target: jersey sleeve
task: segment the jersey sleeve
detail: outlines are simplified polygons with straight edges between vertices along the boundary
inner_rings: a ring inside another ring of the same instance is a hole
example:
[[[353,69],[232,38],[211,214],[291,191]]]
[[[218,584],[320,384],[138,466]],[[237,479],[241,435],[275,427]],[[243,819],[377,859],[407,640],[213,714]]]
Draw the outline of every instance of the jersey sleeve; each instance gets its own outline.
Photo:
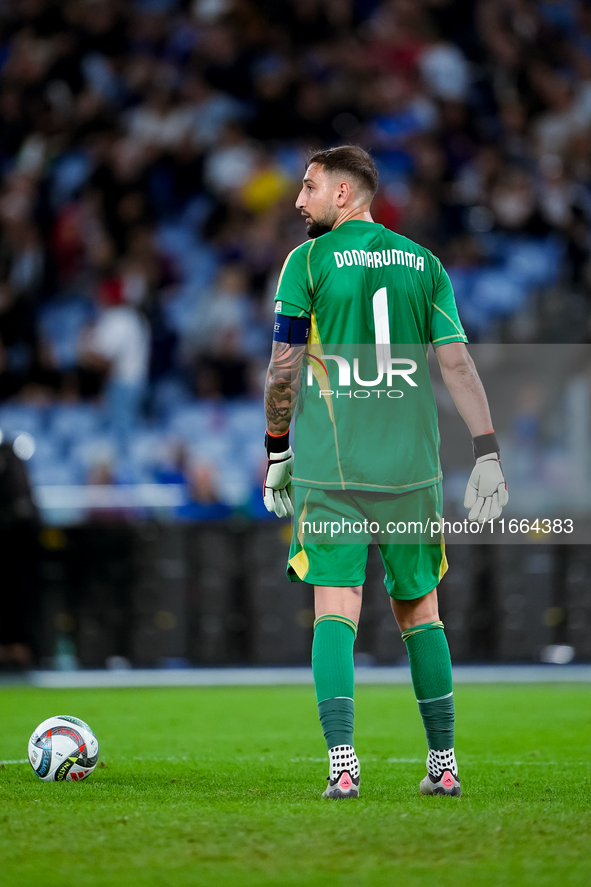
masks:
[[[299,246],[288,255],[283,266],[279,279],[277,292],[275,298],[275,313],[296,317],[310,317],[312,310],[312,296],[313,292],[310,265],[310,253],[313,242]]]
[[[433,297],[431,316],[430,341],[434,348],[447,343],[460,342],[467,343],[468,340],[460,321],[450,278],[439,262],[437,261],[440,271]]]

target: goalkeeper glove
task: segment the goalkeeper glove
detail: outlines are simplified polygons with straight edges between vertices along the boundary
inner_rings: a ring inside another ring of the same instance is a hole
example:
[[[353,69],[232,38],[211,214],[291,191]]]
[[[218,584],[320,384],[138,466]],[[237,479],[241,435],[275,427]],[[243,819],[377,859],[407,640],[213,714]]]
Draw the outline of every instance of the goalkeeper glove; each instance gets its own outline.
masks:
[[[503,506],[508,503],[508,492],[506,483],[501,467],[499,446],[494,431],[473,438],[473,448],[476,464],[470,476],[467,486],[463,505],[469,510],[468,520],[477,520],[480,524],[501,516]]]
[[[265,438],[265,444],[267,449],[268,461],[267,469],[263,487],[263,494],[264,504],[268,512],[273,512],[279,517],[293,515],[294,511],[291,499],[291,473],[293,462],[293,453],[289,444],[289,431],[283,435],[277,436],[266,433]]]

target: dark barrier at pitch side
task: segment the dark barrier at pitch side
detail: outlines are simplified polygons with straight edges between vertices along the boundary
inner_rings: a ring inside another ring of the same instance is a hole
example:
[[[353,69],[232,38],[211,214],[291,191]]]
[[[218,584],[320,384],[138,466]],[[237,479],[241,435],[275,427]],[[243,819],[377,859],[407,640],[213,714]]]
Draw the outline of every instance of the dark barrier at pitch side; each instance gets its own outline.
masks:
[[[133,666],[153,667],[162,666],[248,664],[304,664],[309,662],[313,624],[312,587],[305,583],[289,583],[285,577],[289,523],[241,523],[234,524],[170,525],[101,525],[43,530],[35,627],[40,664],[46,667],[77,662],[80,667],[102,667],[112,657],[125,657]],[[448,547],[449,571],[440,584],[441,610],[454,661],[539,661],[541,651],[549,645],[572,645],[577,660],[591,660],[591,550],[586,546],[525,546],[456,545]],[[377,546],[370,546],[363,610],[355,652],[360,664],[387,664],[405,661],[405,652],[383,584],[383,574]]]

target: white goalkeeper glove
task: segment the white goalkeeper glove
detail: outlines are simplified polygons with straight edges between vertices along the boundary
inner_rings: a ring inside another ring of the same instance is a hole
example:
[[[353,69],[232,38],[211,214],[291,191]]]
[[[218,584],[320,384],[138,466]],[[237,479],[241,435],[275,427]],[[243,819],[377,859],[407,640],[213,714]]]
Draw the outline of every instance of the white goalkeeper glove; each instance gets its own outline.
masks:
[[[292,516],[294,512],[291,496],[291,486],[293,459],[293,453],[289,444],[289,431],[285,435],[277,436],[266,434],[265,439],[268,457],[268,462],[266,474],[263,486],[263,494],[264,504],[268,512],[273,512],[279,517]]]
[[[473,439],[473,446],[476,464],[471,473],[467,486],[464,501],[464,507],[470,509],[468,519],[482,523],[501,517],[502,509],[508,502],[508,492],[499,457],[499,449],[495,433],[491,432]]]

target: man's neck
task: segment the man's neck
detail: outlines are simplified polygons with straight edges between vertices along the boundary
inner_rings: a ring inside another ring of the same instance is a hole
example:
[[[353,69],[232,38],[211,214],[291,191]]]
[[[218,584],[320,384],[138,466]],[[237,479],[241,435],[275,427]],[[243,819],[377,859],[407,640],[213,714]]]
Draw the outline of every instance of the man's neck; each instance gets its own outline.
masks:
[[[370,222],[374,221],[370,213],[368,205],[360,207],[354,207],[347,209],[343,208],[337,217],[332,227],[332,231],[345,222],[355,220],[360,220]]]

